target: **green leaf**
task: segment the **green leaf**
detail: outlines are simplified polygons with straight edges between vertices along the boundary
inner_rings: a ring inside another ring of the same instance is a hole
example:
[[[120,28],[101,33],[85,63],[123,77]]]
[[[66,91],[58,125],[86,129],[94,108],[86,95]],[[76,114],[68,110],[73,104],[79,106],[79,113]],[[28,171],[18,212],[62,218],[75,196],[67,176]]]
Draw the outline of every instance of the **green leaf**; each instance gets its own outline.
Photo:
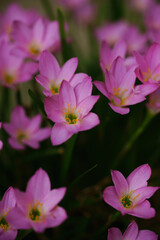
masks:
[[[38,107],[45,116],[46,116],[45,110],[44,109],[44,105],[40,98],[34,94],[32,90],[30,88],[28,91],[29,96],[32,98],[33,102],[34,103],[36,107]]]

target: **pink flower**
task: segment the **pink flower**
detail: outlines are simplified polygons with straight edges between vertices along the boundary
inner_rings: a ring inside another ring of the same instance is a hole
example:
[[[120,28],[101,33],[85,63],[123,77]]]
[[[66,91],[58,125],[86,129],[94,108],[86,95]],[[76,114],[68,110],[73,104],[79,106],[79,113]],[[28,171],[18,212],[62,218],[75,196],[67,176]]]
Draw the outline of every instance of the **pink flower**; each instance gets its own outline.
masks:
[[[106,41],[109,45],[113,45],[119,41],[124,39],[123,38],[125,33],[128,28],[128,23],[124,21],[120,21],[113,23],[109,23],[103,26],[98,28],[95,33],[98,40],[102,42],[102,41]]]
[[[121,42],[117,42],[113,48],[112,50],[106,42],[102,42],[101,46],[100,55],[100,65],[103,71],[105,72],[106,68],[109,71],[111,67],[114,60],[119,56],[124,57],[126,53],[126,45],[124,41],[119,41]]]
[[[60,39],[59,26],[58,21],[46,22],[48,21],[41,19],[43,18],[38,18],[31,27],[19,21],[15,21],[13,27],[12,37],[15,42],[16,49],[12,52],[16,55],[17,55],[38,60],[42,51],[51,49],[53,51],[57,51],[60,47]]]
[[[56,59],[50,52],[46,51],[45,51],[41,54],[40,58],[39,65],[40,74],[36,76],[36,81],[46,89],[42,92],[47,96],[51,96],[55,94],[58,94],[59,90],[62,80],[70,81],[73,76],[73,75],[75,72],[78,64],[78,60],[77,58],[73,58],[69,60],[64,64],[62,68],[61,69]]]
[[[61,207],[57,205],[64,197],[66,190],[65,186],[60,188],[51,190],[51,185],[50,180],[47,174],[44,170],[40,169],[32,176],[27,185],[26,192],[23,192],[15,188],[15,193],[17,201],[17,206],[11,211],[9,216],[9,220],[15,228],[20,229],[28,229],[33,228],[37,232],[43,232],[46,228],[50,228],[58,226],[64,221],[65,221],[67,217],[67,212]]]
[[[153,44],[152,44],[144,56],[139,54],[140,53],[136,52],[134,54],[138,65],[139,65],[136,70],[136,75],[140,81],[141,81],[144,83],[151,83],[158,84],[159,87],[160,81],[160,44],[156,43],[155,43]]]
[[[92,86],[91,79],[88,77],[78,84],[73,88],[67,81],[63,81],[59,91],[59,95],[55,95],[51,97],[47,97],[44,104],[45,108],[48,118],[52,120],[55,124],[52,129],[51,136],[51,140],[53,145],[58,145],[64,142],[70,138],[74,134],[80,131],[84,131],[92,128],[99,124],[99,120],[98,116],[94,113],[90,112],[90,111],[100,96],[91,96]]]
[[[155,216],[155,209],[151,208],[150,204],[148,200],[158,189],[158,187],[153,187],[147,186],[147,180],[150,178],[151,174],[151,169],[149,165],[148,164],[144,164],[135,169],[125,180],[124,176],[118,171],[112,170],[111,173],[114,186],[110,186],[104,189],[103,195],[104,201],[116,209],[121,212],[122,215],[128,214],[141,218],[147,219],[151,218]]]
[[[15,56],[11,54],[12,49],[13,49],[12,45],[3,40],[1,41],[0,42],[0,81],[2,85],[7,87],[12,88],[18,84],[21,83],[28,81],[32,79],[32,75],[35,74],[38,69],[38,65],[36,63],[32,62],[24,62],[24,60],[20,57]]]
[[[22,106],[18,106],[13,109],[13,110],[11,114],[11,122],[9,123],[4,123],[3,126],[6,131],[10,136],[9,140],[9,144],[15,149],[21,150],[26,148],[24,146],[28,146],[35,149],[39,148],[39,142],[46,139],[50,136],[50,128],[41,128],[40,130],[40,126],[42,119],[40,114],[39,114],[32,118],[31,119],[27,117],[24,110]]]
[[[0,240],[6,240],[4,239],[10,240],[14,240],[16,238],[17,234],[17,228],[14,228],[12,224],[9,219],[10,211],[15,207],[16,203],[16,199],[13,188],[11,186],[5,193],[1,201],[0,202]]]
[[[154,84],[147,84],[145,85],[143,84],[135,86],[136,76],[134,70],[135,70],[135,66],[130,67],[129,69],[125,66],[125,62],[121,57],[117,57],[115,61],[114,61],[110,70],[110,71],[106,70],[105,75],[105,83],[97,81],[94,82],[95,85],[102,94],[107,97],[110,101],[109,106],[116,112],[121,114],[125,114],[129,113],[129,109],[127,106],[136,104],[145,100],[145,96],[149,94],[157,89],[157,86]]]
[[[0,32],[2,33],[6,33],[8,35],[9,39],[11,38],[11,34],[13,29],[13,22],[16,20],[20,21],[28,25],[30,25],[38,18],[38,14],[35,11],[31,10],[25,10],[21,8],[18,4],[14,3],[12,4],[10,4],[4,13],[1,15],[0,20],[1,20],[0,27]]]
[[[108,236],[107,240],[129,240],[127,239],[134,240],[158,240],[158,235],[157,235],[153,232],[149,230],[142,230],[138,231],[138,226],[134,220],[133,222],[131,222],[126,230],[123,235],[122,235],[121,231],[117,228],[113,227],[109,229],[108,230]]]

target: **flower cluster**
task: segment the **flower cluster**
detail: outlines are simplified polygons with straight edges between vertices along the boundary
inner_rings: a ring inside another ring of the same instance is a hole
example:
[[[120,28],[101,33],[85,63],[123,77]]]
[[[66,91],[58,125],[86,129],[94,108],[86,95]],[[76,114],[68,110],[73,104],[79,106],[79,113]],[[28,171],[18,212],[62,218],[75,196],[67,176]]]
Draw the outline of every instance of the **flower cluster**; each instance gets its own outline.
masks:
[[[66,220],[67,216],[66,210],[58,205],[65,195],[66,190],[65,186],[60,188],[51,190],[51,185],[50,180],[47,174],[43,169],[40,169],[32,176],[27,185],[26,192],[23,192],[17,189],[10,187],[5,193],[0,203],[0,239],[13,240],[16,238],[18,229],[34,229],[34,231],[41,233],[47,228],[59,226],[62,222]]]

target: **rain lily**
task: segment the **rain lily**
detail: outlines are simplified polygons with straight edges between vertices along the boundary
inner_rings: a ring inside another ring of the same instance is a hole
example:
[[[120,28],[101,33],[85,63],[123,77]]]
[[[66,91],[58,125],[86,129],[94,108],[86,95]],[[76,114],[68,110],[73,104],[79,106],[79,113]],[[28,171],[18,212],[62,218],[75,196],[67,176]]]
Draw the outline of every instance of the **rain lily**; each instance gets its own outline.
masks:
[[[129,109],[127,106],[136,104],[145,100],[145,96],[149,94],[157,89],[157,86],[154,84],[143,84],[135,86],[136,76],[134,71],[136,66],[134,65],[128,69],[128,68],[129,67],[125,66],[125,61],[121,57],[117,57],[115,61],[113,63],[111,67],[110,71],[106,70],[105,75],[105,83],[97,81],[94,82],[95,85],[102,94],[107,97],[110,101],[109,106],[116,112],[121,114],[125,114],[129,113]]]
[[[17,203],[16,207],[11,211],[9,216],[9,220],[15,228],[20,229],[28,229],[33,228],[37,232],[43,232],[47,228],[56,227],[66,220],[67,216],[66,210],[57,205],[64,197],[66,190],[65,186],[60,188],[51,190],[51,185],[50,180],[47,174],[43,169],[40,169],[32,176],[27,185],[26,192],[23,192],[15,188],[15,192]]]
[[[154,3],[154,1],[152,7],[151,5],[148,11],[146,12],[145,19],[146,26],[150,29],[155,30],[160,30],[160,13],[159,15],[160,9],[160,4]]]
[[[38,65],[36,63],[32,62],[24,62],[23,58],[12,55],[11,52],[13,48],[12,45],[3,40],[1,41],[0,42],[0,83],[4,86],[11,88],[15,87],[17,84],[22,83],[28,81],[32,79],[32,75],[35,74],[38,69]]]
[[[30,119],[26,115],[24,110],[22,106],[18,106],[13,109],[13,110],[11,114],[11,122],[9,123],[4,123],[3,126],[6,131],[10,136],[9,140],[9,144],[15,149],[21,150],[26,148],[24,146],[28,146],[35,149],[39,148],[39,142],[46,139],[50,136],[50,128],[46,127],[47,128],[40,128],[40,126],[42,119],[41,115],[39,114]]]
[[[77,58],[73,58],[69,60],[60,68],[60,67],[56,59],[50,52],[46,51],[44,51],[41,55],[39,63],[39,66],[40,74],[36,76],[36,81],[41,85],[44,87],[43,93],[47,96],[51,96],[57,94],[58,94],[59,90],[62,80],[70,81],[73,76],[73,75],[75,72],[78,64],[78,60]]]
[[[155,43],[153,44],[152,44],[144,56],[142,55],[141,55],[137,52],[134,53],[138,66],[135,72],[136,72],[136,77],[137,75],[138,79],[144,83],[151,83],[158,84],[159,87],[160,81],[160,45],[159,43]]]
[[[20,21],[28,25],[29,26],[38,18],[38,14],[35,11],[31,10],[25,10],[21,8],[18,4],[14,3],[13,3],[9,5],[5,12],[1,15],[0,20],[0,30],[1,34],[4,33],[11,39],[11,35],[13,28],[13,22],[16,20]]]
[[[103,193],[103,197],[104,201],[116,209],[121,212],[122,215],[128,214],[141,218],[147,219],[151,218],[155,216],[155,209],[151,208],[150,204],[148,200],[158,189],[158,187],[153,187],[147,186],[147,180],[150,178],[151,174],[151,169],[149,165],[148,164],[144,164],[135,169],[129,176],[125,179],[121,172],[114,170],[111,171],[112,178],[114,185],[115,186],[110,186],[105,189]]]
[[[102,42],[101,46],[100,55],[100,65],[103,71],[105,72],[106,68],[109,71],[114,60],[119,56],[124,57],[126,53],[126,45],[124,41],[119,41],[121,42],[117,42],[113,48],[112,50],[106,42]]]
[[[141,13],[148,11],[146,10],[150,10],[151,6],[155,3],[155,0],[131,0],[131,4],[130,2],[131,7],[135,8],[135,10],[138,10],[139,12],[143,12]]]
[[[114,227],[109,229],[108,232],[108,236],[107,240],[129,240],[127,239],[134,240],[158,240],[158,235],[157,235],[153,232],[149,230],[138,230],[138,226],[134,220],[133,222],[131,222],[126,230],[123,235],[119,229]]]
[[[15,21],[13,25],[13,28],[12,37],[15,42],[16,49],[12,52],[16,55],[25,57],[37,60],[39,60],[40,55],[43,50],[45,50],[49,49],[53,51],[57,51],[59,49],[60,45],[60,39],[59,26],[58,21],[55,21],[49,22],[40,18],[38,18],[31,27],[30,27],[24,23],[19,21]]]
[[[14,228],[12,224],[9,219],[10,211],[15,207],[16,203],[16,198],[14,192],[14,190],[11,186],[5,193],[1,201],[0,202],[0,240],[13,240],[16,238],[17,234],[17,228]],[[15,217],[16,219],[16,216]]]
[[[90,112],[90,111],[100,96],[91,96],[92,88],[91,78],[87,78],[78,84],[73,88],[67,81],[63,81],[60,87],[59,95],[55,95],[51,97],[47,97],[44,104],[45,108],[48,118],[52,120],[55,124],[52,129],[51,136],[51,140],[53,145],[58,145],[64,142],[70,138],[74,134],[78,132],[90,129],[94,127],[99,124],[99,120],[98,116],[94,113]]]

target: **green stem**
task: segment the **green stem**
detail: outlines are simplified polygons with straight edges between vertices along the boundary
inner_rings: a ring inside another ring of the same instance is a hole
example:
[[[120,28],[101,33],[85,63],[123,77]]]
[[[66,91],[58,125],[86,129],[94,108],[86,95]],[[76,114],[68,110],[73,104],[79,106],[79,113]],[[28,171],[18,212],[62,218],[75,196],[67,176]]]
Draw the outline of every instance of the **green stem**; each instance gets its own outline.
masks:
[[[18,105],[22,105],[21,96],[20,90],[21,89],[17,88],[16,93],[16,97],[17,103]]]
[[[137,139],[143,132],[146,128],[152,119],[155,115],[150,113],[149,111],[148,111],[144,120],[142,124],[135,132],[130,138],[127,142],[127,143],[122,149],[119,154],[116,158],[111,167],[113,169],[118,167],[121,161],[124,157],[129,151],[130,150]]]
[[[62,164],[62,168],[60,176],[60,183],[63,184],[64,184],[67,177],[67,176],[69,169],[71,161],[73,151],[77,136],[77,134],[74,135],[70,138],[72,139],[69,139],[68,143],[66,144],[68,144],[65,151],[65,155],[64,160]]]
[[[52,5],[51,5],[49,0],[41,0],[41,3],[45,10],[48,16],[51,20],[54,20],[55,19],[52,9]]]
[[[10,99],[9,100],[10,96],[10,89],[5,87],[2,89],[2,95],[1,110],[1,114],[0,121],[4,122],[8,120],[7,118],[9,113],[8,112],[9,101]]]

